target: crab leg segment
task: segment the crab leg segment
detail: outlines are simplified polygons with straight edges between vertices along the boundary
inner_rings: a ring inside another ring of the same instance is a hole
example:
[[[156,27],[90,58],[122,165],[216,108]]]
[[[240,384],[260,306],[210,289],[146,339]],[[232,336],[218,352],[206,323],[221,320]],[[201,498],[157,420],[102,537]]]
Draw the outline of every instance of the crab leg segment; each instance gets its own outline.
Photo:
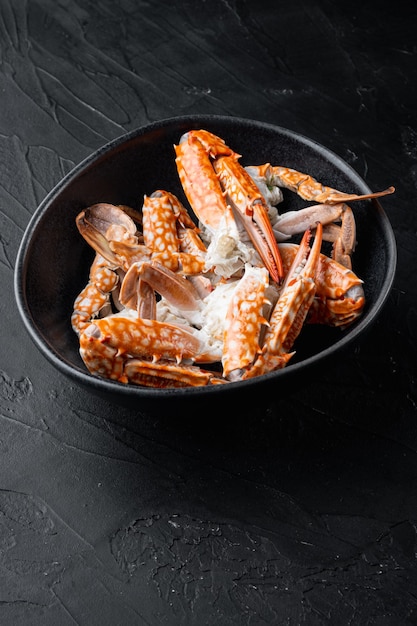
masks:
[[[124,371],[125,363],[132,358],[136,358],[158,362],[161,359],[169,359],[173,366],[188,360],[192,362],[196,360],[208,362],[209,358],[201,341],[197,336],[180,327],[155,320],[137,319],[117,314],[96,320],[87,327],[80,335],[80,353],[83,360],[90,372],[105,377],[128,382]]]
[[[200,221],[214,234],[230,204],[234,210],[234,216],[243,226],[275,282],[280,282],[283,277],[278,247],[270,224],[267,205],[259,189],[238,162],[240,156],[227,146],[222,139],[204,130],[191,131],[182,136],[179,145],[175,146],[177,170],[185,193],[192,208]]]
[[[127,272],[122,284],[119,296],[121,303],[129,308],[139,310],[140,302],[140,294],[142,288],[142,295],[146,295],[141,282],[148,284],[155,291],[168,300],[175,307],[184,311],[193,311],[198,310],[201,302],[201,298],[192,283],[183,276],[179,275],[160,264],[156,263],[143,263],[139,264],[133,264]]]
[[[150,196],[145,196],[142,210],[143,216],[143,233],[145,245],[152,251],[152,260],[158,262],[174,271],[180,270],[185,274],[197,274],[203,271],[205,260],[205,248],[198,236],[198,230],[184,206],[174,194],[162,190],[158,190]]]
[[[395,188],[392,186],[383,191],[357,195],[342,192],[322,184],[310,175],[298,171],[287,167],[279,166],[271,166],[269,163],[261,166],[251,166],[247,169],[250,173],[265,179],[268,185],[283,187],[293,191],[303,199],[309,201],[313,201],[318,203],[335,204],[342,202],[350,202],[381,197],[394,193]]]
[[[289,211],[284,213],[274,222],[273,229],[277,241],[281,242],[309,228],[314,229],[317,222],[323,223],[323,240],[333,242],[332,258],[351,269],[351,257],[356,244],[356,224],[351,208],[344,203],[336,204],[322,204],[314,205],[295,211]],[[333,222],[341,222],[340,227]]]
[[[245,269],[245,273],[234,291],[227,311],[224,335],[224,345],[222,361],[223,369],[223,374],[227,379],[232,371],[243,370],[250,366],[260,351],[259,343],[262,325],[268,323],[262,314],[263,308],[266,303],[266,293],[269,283],[268,271],[264,268],[258,268],[247,265]]]
[[[181,137],[179,145],[175,145],[177,171],[185,194],[197,218],[212,232],[216,231],[226,209],[227,205],[219,180],[214,174],[212,160],[221,155],[227,155],[237,160],[240,156],[229,148],[222,139],[206,131],[190,131]]]
[[[284,367],[293,354],[289,352],[301,330],[316,292],[315,273],[319,257],[322,240],[322,225],[318,223],[314,243],[310,250],[309,244],[311,236],[311,230],[306,230],[296,256],[283,284],[280,295],[269,320],[269,325],[266,330],[262,351],[252,366],[245,371],[241,377],[243,379],[252,378]]]
[[[118,355],[127,354],[138,357],[146,356],[156,360],[163,358],[171,358],[179,362],[185,359],[191,359],[197,355],[200,349],[200,342],[193,334],[173,325],[160,322],[156,320],[136,319],[119,314],[96,320],[84,331],[84,338],[98,339],[103,343],[116,349]]]
[[[341,219],[344,212],[348,207],[344,203],[339,203],[334,205],[324,204],[313,205],[302,209],[289,211],[282,213],[274,223],[273,227],[273,231],[276,237],[279,242],[284,241],[293,236],[305,231],[316,227],[317,222],[321,222],[325,232],[325,225],[330,224]],[[325,235],[323,231],[323,238],[325,239]]]
[[[247,172],[236,160],[229,157],[219,157],[213,164],[227,198],[233,210],[234,217],[237,222],[242,224],[272,277],[276,282],[280,282],[283,276],[282,262],[274,233],[270,221],[267,204],[259,189]]]
[[[137,359],[131,359],[125,365],[124,372],[130,382],[144,386],[156,388],[167,388],[190,387],[204,386],[216,384],[225,384],[227,381],[214,373],[194,366],[178,366],[168,361],[161,361],[157,363],[150,362]]]
[[[110,303],[110,294],[116,287],[119,281],[119,277],[115,270],[109,266],[106,260],[97,253],[90,270],[89,281],[86,286],[75,299],[71,321],[73,330],[78,334],[89,325],[92,317],[111,310]]]

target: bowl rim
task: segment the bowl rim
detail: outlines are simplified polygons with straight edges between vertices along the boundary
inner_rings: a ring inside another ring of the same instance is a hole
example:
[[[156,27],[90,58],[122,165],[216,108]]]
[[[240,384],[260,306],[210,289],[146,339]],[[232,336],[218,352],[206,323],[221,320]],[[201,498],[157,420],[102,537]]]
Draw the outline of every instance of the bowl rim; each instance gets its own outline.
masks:
[[[95,391],[108,394],[112,391],[119,395],[131,397],[135,396],[152,399],[164,397],[171,398],[186,394],[193,398],[211,393],[222,394],[242,386],[242,381],[232,382],[227,384],[198,387],[164,388],[163,389],[122,383],[114,380],[104,379],[82,370],[62,357],[40,332],[32,316],[25,294],[25,279],[27,271],[28,258],[33,234],[52,201],[81,174],[103,157],[107,156],[121,146],[127,146],[132,141],[155,130],[161,130],[174,125],[204,125],[212,123],[230,123],[277,132],[311,148],[316,152],[331,160],[339,170],[345,173],[363,189],[364,194],[372,191],[356,170],[333,151],[317,141],[302,134],[279,125],[243,117],[209,114],[192,114],[164,118],[138,127],[107,142],[76,164],[47,194],[35,210],[26,227],[20,242],[16,258],[14,276],[14,293],[19,314],[31,339],[43,356],[59,370],[76,382]],[[245,380],[243,384],[248,388],[274,380],[290,378],[309,368],[318,361],[324,361],[336,351],[342,351],[356,341],[373,323],[388,299],[395,277],[397,262],[397,250],[395,236],[390,222],[379,201],[375,200],[372,203],[387,242],[387,271],[383,279],[382,287],[372,306],[372,317],[370,321],[366,315],[358,320],[347,335],[343,336],[330,346],[298,362],[256,378]]]

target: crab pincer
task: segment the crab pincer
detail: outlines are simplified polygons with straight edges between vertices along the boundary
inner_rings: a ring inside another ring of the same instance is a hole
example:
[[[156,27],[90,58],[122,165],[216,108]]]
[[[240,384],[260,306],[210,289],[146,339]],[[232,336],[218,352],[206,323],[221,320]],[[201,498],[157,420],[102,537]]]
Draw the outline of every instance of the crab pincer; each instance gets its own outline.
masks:
[[[223,217],[231,207],[235,221],[243,227],[274,281],[280,283],[283,278],[282,263],[277,243],[269,220],[267,204],[259,189],[238,161],[241,156],[226,145],[224,140],[205,130],[193,130],[183,135],[178,145],[175,146],[177,171],[185,194],[195,214],[202,224],[214,233]]]

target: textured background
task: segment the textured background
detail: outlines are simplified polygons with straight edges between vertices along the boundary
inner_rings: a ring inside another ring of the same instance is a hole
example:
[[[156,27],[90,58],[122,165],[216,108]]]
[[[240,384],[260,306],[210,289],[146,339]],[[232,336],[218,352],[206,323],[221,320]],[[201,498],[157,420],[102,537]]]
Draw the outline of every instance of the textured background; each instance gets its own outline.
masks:
[[[174,625],[341,624],[399,626],[417,623],[417,520],[416,297],[417,77],[416,10],[388,3],[295,0],[291,2],[127,0],[0,0],[0,274],[2,283],[0,365],[0,623],[10,625]],[[151,416],[110,405],[71,385],[45,361],[32,344],[21,323],[12,294],[15,257],[25,227],[41,200],[72,167],[105,143],[150,121],[197,112],[252,118],[286,127],[316,140],[340,155],[376,190],[395,184],[397,192],[382,201],[393,227],[398,245],[398,269],[393,289],[382,315],[367,336],[321,379],[291,395],[276,398],[273,409],[251,412],[236,406],[227,422],[203,413]]]

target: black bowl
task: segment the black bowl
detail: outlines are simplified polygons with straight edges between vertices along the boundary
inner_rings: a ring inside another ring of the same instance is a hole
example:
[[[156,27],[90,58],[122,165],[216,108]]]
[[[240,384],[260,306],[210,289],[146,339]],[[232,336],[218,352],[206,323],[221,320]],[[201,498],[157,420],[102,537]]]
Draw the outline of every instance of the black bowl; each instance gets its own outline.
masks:
[[[105,145],[77,166],[48,194],[33,216],[24,234],[18,254],[15,275],[15,293],[19,311],[29,335],[46,358],[61,372],[90,391],[109,400],[135,407],[160,407],[161,403],[189,399],[193,401],[266,396],[288,390],[291,383],[300,384],[301,378],[314,367],[315,372],[330,357],[336,356],[359,339],[380,313],[392,286],[396,265],[396,244],[390,224],[378,201],[357,202],[354,207],[358,245],[353,258],[353,269],[364,282],[366,306],[362,316],[347,329],[312,326],[305,328],[297,341],[297,352],[286,368],[248,381],[205,387],[173,389],[154,389],[102,379],[92,375],[87,371],[79,355],[78,340],[71,327],[70,320],[74,299],[86,282],[93,253],[76,228],[75,217],[83,209],[97,202],[124,204],[140,209],[144,195],[161,188],[173,192],[186,203],[179,181],[175,164],[173,146],[187,130],[204,128],[222,137],[230,147],[242,155],[242,165],[267,163],[284,165],[310,174],[326,185],[351,193],[365,194],[372,191],[355,171],[333,152],[305,137],[280,127],[246,119],[208,115],[194,115],[168,119],[142,127]],[[304,205],[296,195],[289,192],[285,196],[286,208],[291,209]]]

